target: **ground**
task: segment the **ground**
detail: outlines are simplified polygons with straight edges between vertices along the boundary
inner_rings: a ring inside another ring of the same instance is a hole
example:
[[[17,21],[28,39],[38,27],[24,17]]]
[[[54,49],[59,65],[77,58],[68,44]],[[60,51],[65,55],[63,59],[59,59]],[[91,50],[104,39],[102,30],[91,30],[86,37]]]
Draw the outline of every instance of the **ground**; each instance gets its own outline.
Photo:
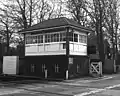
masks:
[[[23,80],[15,82],[14,81],[10,82],[5,82],[1,81],[0,84],[0,95],[3,96],[119,96],[120,94],[120,74],[114,74],[110,75],[105,75],[104,77],[100,78],[89,78],[91,77],[85,78],[80,78],[71,80],[67,80],[59,82],[53,81],[49,81],[31,80],[26,80],[28,81]]]

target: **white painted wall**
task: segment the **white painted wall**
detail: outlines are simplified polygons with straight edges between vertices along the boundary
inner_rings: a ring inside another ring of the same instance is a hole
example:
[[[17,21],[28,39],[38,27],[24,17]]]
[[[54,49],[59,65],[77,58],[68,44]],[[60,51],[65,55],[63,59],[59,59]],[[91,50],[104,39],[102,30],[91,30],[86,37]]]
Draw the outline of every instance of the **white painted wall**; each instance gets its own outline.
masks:
[[[82,55],[86,56],[87,54],[87,45],[86,44],[76,43],[70,43],[69,47],[70,45],[70,51],[69,49],[70,55]]]
[[[66,42],[62,42],[58,43],[54,43],[48,44],[34,45],[32,44],[31,46],[30,44],[25,47],[25,55],[27,56],[32,55],[36,56],[34,55],[65,55],[66,53],[66,49],[63,49],[63,43],[64,43]]]
[[[26,46],[25,51],[26,49],[25,54],[27,56],[32,55],[36,56],[34,55],[65,55],[66,53],[66,49],[63,49],[63,43],[50,43],[52,44],[47,44],[35,45],[31,44],[33,45]],[[81,55],[86,56],[87,54],[87,44],[77,43],[70,42],[69,49],[70,47],[69,53],[70,51],[70,55]]]
[[[60,44],[58,43],[56,44],[51,44],[47,45],[49,44],[45,45],[45,51],[59,51],[59,48]]]
[[[27,53],[31,52],[30,53],[38,52],[38,46],[36,45],[30,45],[25,47],[25,52]]]
[[[38,52],[44,52],[44,45],[42,44],[43,45],[38,45]]]

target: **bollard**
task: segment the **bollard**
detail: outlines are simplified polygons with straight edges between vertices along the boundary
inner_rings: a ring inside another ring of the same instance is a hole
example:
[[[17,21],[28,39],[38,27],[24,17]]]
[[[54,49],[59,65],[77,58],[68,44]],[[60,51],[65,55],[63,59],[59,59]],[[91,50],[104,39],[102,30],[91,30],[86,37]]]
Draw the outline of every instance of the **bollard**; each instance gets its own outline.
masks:
[[[45,71],[45,79],[47,79],[47,68]]]
[[[66,81],[68,78],[68,69],[66,72]]]

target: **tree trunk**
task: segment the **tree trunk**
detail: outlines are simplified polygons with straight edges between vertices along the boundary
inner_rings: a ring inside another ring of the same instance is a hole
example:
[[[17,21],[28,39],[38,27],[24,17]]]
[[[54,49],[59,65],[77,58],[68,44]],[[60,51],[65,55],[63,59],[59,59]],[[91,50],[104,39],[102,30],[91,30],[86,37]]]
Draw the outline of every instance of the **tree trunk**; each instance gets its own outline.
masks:
[[[102,20],[103,16],[102,18],[103,10],[101,6],[100,4],[99,6],[100,10],[99,8],[100,14],[100,21],[99,19],[100,23],[99,21],[100,29],[99,27],[100,35],[99,33],[100,39],[99,37],[100,41],[100,51],[99,49],[100,53],[100,56],[101,60],[103,63],[104,66],[105,59],[105,55],[104,50],[105,52],[104,47],[104,42],[103,37],[102,24]]]
[[[98,1],[94,0],[95,12],[96,18],[95,16],[96,21],[96,25],[95,23],[96,28],[97,38],[98,50],[100,59],[102,62],[104,66],[105,55],[104,52],[104,42],[103,37],[102,24],[102,20],[103,16],[102,18],[103,11],[102,6],[100,1]]]
[[[33,6],[32,2],[33,4],[32,0],[30,0],[30,17],[29,24],[29,28],[32,24],[32,4]]]
[[[9,44],[10,46],[9,42],[10,38],[9,37],[9,30],[7,25],[6,26],[7,39],[7,55],[10,55],[9,52],[10,54],[9,49]]]

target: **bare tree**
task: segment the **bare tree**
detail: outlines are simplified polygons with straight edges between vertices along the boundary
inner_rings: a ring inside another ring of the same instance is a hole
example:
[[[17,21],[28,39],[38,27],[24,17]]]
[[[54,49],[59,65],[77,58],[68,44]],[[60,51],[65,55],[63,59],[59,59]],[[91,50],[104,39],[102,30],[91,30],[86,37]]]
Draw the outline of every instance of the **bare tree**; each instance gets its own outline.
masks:
[[[53,3],[52,7],[54,10],[53,9],[53,14],[50,16],[53,18],[59,18],[63,16],[66,16],[65,11],[64,7],[65,8],[66,1],[60,0],[50,0],[51,2],[52,5]]]
[[[104,49],[103,34],[103,29],[102,31],[104,16],[104,12],[103,8],[104,8],[103,4],[101,0],[95,0],[91,1],[85,0],[68,0],[68,6],[67,6],[69,10],[69,11],[73,16],[74,19],[81,25],[86,26],[90,26],[95,29],[95,31],[97,34],[98,49],[100,57],[103,63],[104,61]]]
[[[118,34],[119,20],[119,12],[118,14],[119,10],[118,12],[119,7],[119,3],[118,0],[108,0],[110,1],[106,1],[108,2],[103,5],[107,6],[105,10],[105,22],[106,20],[105,26],[110,36],[111,41],[112,45],[113,53],[113,59],[115,59],[116,54],[118,51],[117,44],[118,46],[118,40],[117,42],[118,38]]]
[[[0,25],[2,28],[0,31],[0,34],[3,34],[1,35],[5,37],[2,39],[6,40],[5,39],[7,40],[5,41],[7,45],[7,55],[9,55],[9,48],[11,37],[13,33],[13,31],[10,27],[10,26],[14,26],[13,22],[11,20],[8,15],[7,11],[6,10],[2,10],[1,8],[1,13],[2,13],[4,14],[0,14],[0,20],[1,24]]]
[[[68,10],[72,15],[75,20],[80,24],[84,26],[88,26],[95,30],[95,31],[97,35],[98,49],[101,60],[104,62],[105,58],[105,49],[104,38],[107,37],[108,42],[111,38],[111,42],[113,47],[113,60],[117,52],[118,48],[117,49],[118,41],[118,35],[119,19],[119,14],[118,12],[119,4],[118,0],[67,0],[68,2],[68,6],[67,6],[69,10]]]
[[[103,4],[101,0],[93,0],[94,9],[95,21],[96,21],[95,26],[96,31],[97,35],[98,49],[100,57],[100,58],[104,65],[105,55],[105,51],[104,48],[105,50],[104,45],[103,37],[104,39],[103,35],[103,31],[102,28],[103,28],[104,14],[104,9],[103,11],[104,7]]]
[[[58,16],[59,17],[61,16],[62,8],[63,7],[55,8],[55,4],[57,3],[53,2],[54,0],[47,1],[45,0],[7,0],[7,3],[2,2],[2,7],[0,7],[0,12],[1,10],[0,16],[0,20],[1,30],[0,30],[3,35],[4,33],[6,38],[8,50],[9,48],[8,46],[11,44],[8,44],[12,42],[16,42],[16,40],[18,40],[18,42],[22,40],[23,40],[20,35],[19,40],[14,38],[10,36],[14,36],[12,34],[22,29],[25,29],[33,25],[33,24],[41,22],[48,19],[54,18]],[[53,14],[57,13],[57,15],[56,16]],[[61,3],[58,4],[61,5]]]
[[[88,17],[88,13],[84,10],[83,6],[84,7],[86,3],[86,0],[68,0],[67,3],[68,12],[70,12],[74,20],[76,20],[80,25],[87,26],[87,21],[88,23],[87,19],[88,21],[87,15]]]

